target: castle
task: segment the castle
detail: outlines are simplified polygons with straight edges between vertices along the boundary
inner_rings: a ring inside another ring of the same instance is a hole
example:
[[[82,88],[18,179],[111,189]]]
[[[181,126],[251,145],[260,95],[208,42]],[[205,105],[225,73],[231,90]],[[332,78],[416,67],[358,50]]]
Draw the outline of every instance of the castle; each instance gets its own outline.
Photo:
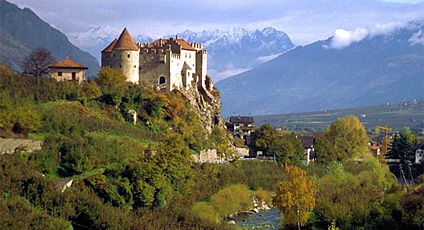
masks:
[[[207,52],[201,44],[193,43],[189,43],[185,40],[176,38],[162,39],[157,40],[151,43],[135,43],[127,29],[125,28],[117,40],[116,39],[102,51],[102,67],[108,66],[122,70],[123,73],[127,80],[134,83],[144,81],[164,91],[169,91],[194,88],[210,92],[213,90],[213,81],[207,74]]]

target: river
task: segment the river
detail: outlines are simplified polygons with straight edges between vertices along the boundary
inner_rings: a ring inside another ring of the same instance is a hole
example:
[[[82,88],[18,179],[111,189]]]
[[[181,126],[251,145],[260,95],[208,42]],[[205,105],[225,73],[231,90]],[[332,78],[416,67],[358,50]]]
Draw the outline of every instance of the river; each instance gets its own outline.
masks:
[[[272,209],[272,210],[260,212],[261,213],[247,214],[241,214],[234,217],[237,226],[246,227],[250,229],[262,229],[266,230],[271,229],[278,229],[279,227],[280,216],[277,209]]]

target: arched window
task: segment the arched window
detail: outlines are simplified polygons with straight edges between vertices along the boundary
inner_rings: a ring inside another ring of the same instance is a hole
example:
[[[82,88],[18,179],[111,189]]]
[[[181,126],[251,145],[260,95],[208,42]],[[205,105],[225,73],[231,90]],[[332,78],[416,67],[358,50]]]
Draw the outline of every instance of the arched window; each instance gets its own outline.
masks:
[[[159,84],[161,85],[166,83],[166,80],[164,76],[160,76],[159,80]]]
[[[130,58],[130,54],[128,52],[127,57]]]

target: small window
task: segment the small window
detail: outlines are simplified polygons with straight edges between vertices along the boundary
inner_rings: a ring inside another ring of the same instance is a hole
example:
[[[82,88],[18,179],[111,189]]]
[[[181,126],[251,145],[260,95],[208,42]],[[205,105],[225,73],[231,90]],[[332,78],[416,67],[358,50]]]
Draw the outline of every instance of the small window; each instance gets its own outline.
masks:
[[[160,76],[159,80],[159,84],[161,85],[166,83],[166,80],[164,76]]]
[[[185,53],[185,58],[187,58],[187,53]]]
[[[189,55],[189,58],[191,58],[191,52]]]
[[[62,72],[58,72],[58,76],[62,76]]]
[[[72,79],[73,81],[76,80],[76,72],[72,72]]]
[[[136,65],[134,65],[134,68],[136,68]]]
[[[130,54],[128,52],[127,57],[130,58]]]
[[[122,68],[121,64],[120,66],[119,64],[119,68]]]

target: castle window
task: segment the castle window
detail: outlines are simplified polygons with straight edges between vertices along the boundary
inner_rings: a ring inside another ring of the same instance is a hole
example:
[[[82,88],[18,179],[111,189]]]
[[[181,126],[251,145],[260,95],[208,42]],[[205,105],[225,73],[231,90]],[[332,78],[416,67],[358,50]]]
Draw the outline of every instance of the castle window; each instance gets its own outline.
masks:
[[[128,52],[127,57],[130,58],[130,54]]]
[[[58,72],[58,76],[62,76],[62,72]]]
[[[166,83],[166,80],[164,76],[160,76],[159,80],[159,84],[161,85]]]

